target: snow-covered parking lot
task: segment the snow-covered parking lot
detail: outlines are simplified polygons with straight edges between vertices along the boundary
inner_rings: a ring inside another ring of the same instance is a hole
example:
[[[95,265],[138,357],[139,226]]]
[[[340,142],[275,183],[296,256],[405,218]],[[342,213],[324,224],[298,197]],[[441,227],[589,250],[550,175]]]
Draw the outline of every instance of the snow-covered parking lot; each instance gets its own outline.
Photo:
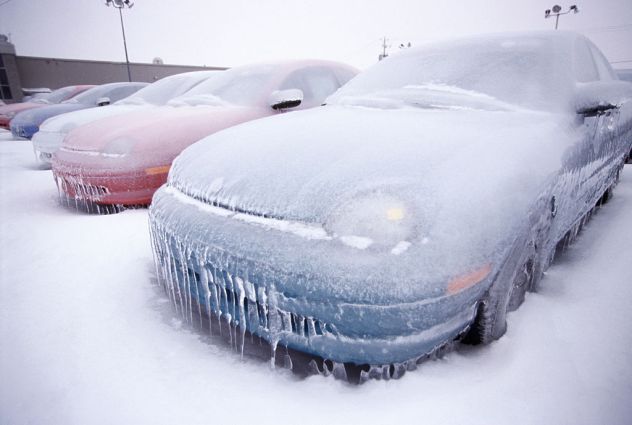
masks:
[[[203,336],[181,324],[160,288],[155,285],[146,210],[133,210],[108,216],[89,215],[60,207],[51,172],[37,168],[30,141],[15,141],[4,131],[0,138],[0,424],[113,424],[296,423],[307,424],[390,423],[475,424],[632,424],[632,167],[627,165],[613,200],[598,212],[577,241],[548,271],[539,294],[529,294],[523,307],[509,316],[508,334],[488,347],[458,349],[440,360],[427,362],[401,380],[372,382],[355,387],[330,378],[314,377],[302,380],[283,370],[270,371],[268,364],[251,359],[243,360],[227,346],[212,344]]]

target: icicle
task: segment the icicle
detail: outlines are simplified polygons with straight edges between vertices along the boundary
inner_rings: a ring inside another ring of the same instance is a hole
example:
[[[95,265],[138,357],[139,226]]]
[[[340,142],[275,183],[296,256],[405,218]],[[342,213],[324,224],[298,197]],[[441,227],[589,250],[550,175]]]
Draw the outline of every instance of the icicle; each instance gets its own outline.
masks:
[[[215,304],[215,314],[218,321],[219,336],[222,336],[221,315],[221,294],[219,291],[219,283],[216,269],[213,267],[211,270],[211,276],[213,281],[213,285],[211,287],[212,292],[213,300]]]
[[[209,334],[213,335],[212,334],[212,314],[210,302],[211,295],[211,291],[209,286],[209,282],[208,271],[205,269],[204,264],[201,258],[198,258],[198,265],[200,272],[200,284],[202,287],[203,292],[205,309],[208,316],[209,322]],[[202,318],[200,315],[200,320],[202,324]]]
[[[240,351],[241,357],[243,360],[244,344],[245,340],[246,324],[246,316],[244,306],[245,292],[243,280],[238,277],[234,277],[234,282],[237,286],[238,292],[237,296],[238,296],[239,301],[238,305],[239,309],[239,325],[241,332],[241,342]]]
[[[310,338],[312,338],[316,336],[317,334],[316,329],[315,322],[313,318],[307,318],[308,335],[306,335]]]
[[[343,363],[333,362],[333,364],[332,373],[335,378],[347,381],[347,375],[345,367]]]

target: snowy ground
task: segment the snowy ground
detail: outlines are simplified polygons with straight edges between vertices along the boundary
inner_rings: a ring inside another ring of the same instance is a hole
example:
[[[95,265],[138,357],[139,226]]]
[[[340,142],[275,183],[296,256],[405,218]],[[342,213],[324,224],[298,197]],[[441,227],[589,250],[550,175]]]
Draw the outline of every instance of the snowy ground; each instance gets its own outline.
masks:
[[[317,377],[301,380],[284,371],[271,371],[266,363],[241,359],[227,347],[210,344],[203,336],[180,325],[162,292],[155,285],[145,209],[107,216],[90,216],[60,207],[50,171],[37,170],[29,141],[11,141],[8,133],[0,133],[0,424],[110,424],[297,423],[304,424],[392,423],[475,424],[631,424],[632,416],[632,167],[627,166],[613,200],[595,216],[576,244],[547,272],[541,293],[528,295],[525,305],[510,315],[507,335],[489,347],[460,349],[437,361],[428,362],[400,380],[353,386],[328,378]]]

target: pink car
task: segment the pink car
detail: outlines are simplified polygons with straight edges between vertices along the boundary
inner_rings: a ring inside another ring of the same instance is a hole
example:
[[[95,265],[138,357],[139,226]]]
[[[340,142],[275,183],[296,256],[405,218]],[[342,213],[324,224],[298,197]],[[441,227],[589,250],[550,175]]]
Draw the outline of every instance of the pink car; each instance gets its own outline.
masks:
[[[154,193],[165,181],[172,162],[183,149],[204,137],[221,130],[247,121],[282,113],[288,110],[303,109],[321,105],[326,98],[355,75],[357,70],[341,63],[322,61],[294,61],[238,67],[224,72],[197,86],[186,94],[171,101],[164,107],[106,118],[78,128],[69,133],[58,152],[53,156],[52,169],[59,188],[68,198],[104,205],[148,205]]]
[[[58,103],[70,99],[88,89],[94,87],[94,85],[77,85],[75,86],[69,86],[58,89],[41,97],[28,102],[15,103],[13,104],[0,106],[0,128],[9,129],[11,119],[18,113],[26,110],[38,108]]]

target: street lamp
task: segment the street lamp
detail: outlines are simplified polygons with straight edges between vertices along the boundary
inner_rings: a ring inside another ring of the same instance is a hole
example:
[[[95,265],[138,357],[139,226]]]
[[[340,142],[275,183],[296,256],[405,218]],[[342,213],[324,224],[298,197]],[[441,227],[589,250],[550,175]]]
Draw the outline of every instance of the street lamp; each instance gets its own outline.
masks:
[[[127,49],[125,32],[122,14],[122,9],[125,7],[132,8],[135,2],[128,0],[105,0],[106,7],[113,6],[118,9],[120,17],[121,26],[123,38],[127,69],[128,79],[131,83],[131,77],[130,66]]]
[[[558,28],[559,17],[560,15],[564,15],[572,12],[576,14],[580,11],[576,5],[569,6],[571,7],[565,12],[561,12],[562,8],[558,5],[555,5],[550,9],[545,10],[545,19],[554,16],[556,17],[555,26],[556,31]]]

